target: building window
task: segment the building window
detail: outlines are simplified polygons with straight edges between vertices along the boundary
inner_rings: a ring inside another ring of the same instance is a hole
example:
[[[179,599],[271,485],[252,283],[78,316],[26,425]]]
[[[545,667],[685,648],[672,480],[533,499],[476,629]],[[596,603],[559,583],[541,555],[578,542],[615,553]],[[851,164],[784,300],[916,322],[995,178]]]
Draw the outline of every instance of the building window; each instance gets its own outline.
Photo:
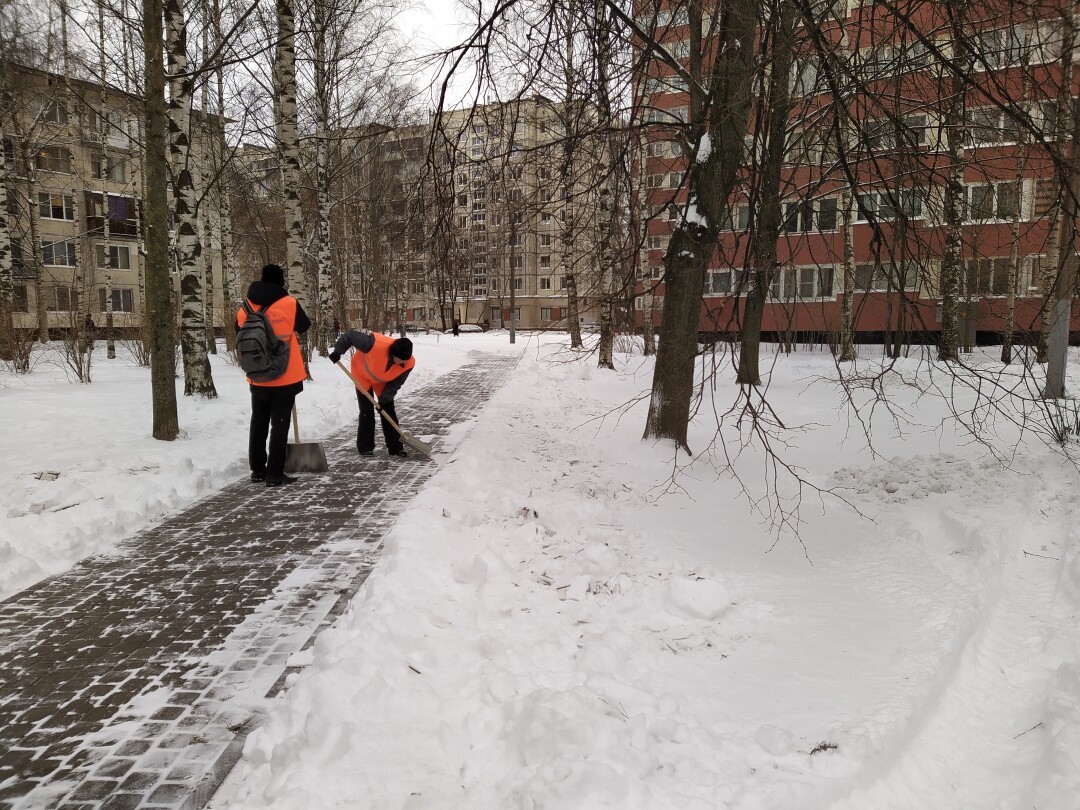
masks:
[[[43,218],[61,220],[74,220],[73,197],[60,194],[53,194],[39,191],[38,196],[39,215]]]
[[[493,277],[489,279],[489,286],[490,290],[494,291],[498,291],[499,288],[498,279],[497,277]]]
[[[14,285],[12,289],[13,293],[12,306],[14,312],[29,312],[27,288],[25,285]]]
[[[543,224],[551,221],[551,213],[548,211],[542,211],[540,216],[540,220]]]
[[[108,267],[119,270],[131,270],[130,254],[131,255],[130,247],[126,246],[114,245],[109,245],[109,259],[106,265],[105,249],[105,245],[97,245],[97,257],[98,267]]]
[[[667,175],[668,181],[668,187],[672,189],[680,188],[683,180],[683,172],[671,172]]]
[[[829,298],[833,296],[833,279],[834,271],[832,267],[802,267],[797,270],[798,295],[800,299]]]
[[[560,277],[559,290],[563,290],[567,289],[567,276],[564,275]]]
[[[46,311],[57,312],[72,312],[77,311],[77,299],[75,287],[52,286],[47,290],[46,307]]]
[[[898,208],[908,219],[921,219],[923,215],[923,199],[921,191],[912,189],[901,189],[894,192],[876,192],[860,194],[858,198],[859,202],[856,217],[858,221],[867,221],[872,217],[881,220],[891,220],[896,218]]]
[[[539,289],[541,290],[548,291],[552,289],[552,279],[549,277],[541,277],[539,280]]]
[[[67,112],[66,107],[60,100],[38,98],[36,102],[36,111],[42,121],[46,123],[62,125],[67,123]]]
[[[866,292],[879,292],[898,289],[902,285],[904,289],[916,289],[918,282],[918,268],[914,265],[900,267],[869,264],[857,264],[855,268],[855,290]]]
[[[1018,25],[1007,28],[979,32],[974,35],[976,49],[980,58],[976,64],[976,69],[983,68],[996,69],[1018,64],[1022,61],[1027,47],[1027,32],[1025,26]]]
[[[133,295],[133,290],[126,288],[116,288],[112,290],[112,311],[129,313],[134,312]],[[106,292],[105,288],[98,288],[99,298],[99,311],[103,312],[106,311]]]
[[[1020,212],[1020,183],[1016,181],[979,185],[968,186],[968,221],[999,220],[1010,220]]]
[[[1021,127],[1014,117],[995,107],[981,107],[979,108],[970,108],[965,111],[968,144],[972,146],[987,144],[1014,143],[1020,140]],[[1052,137],[1053,129],[1046,131],[1047,136]]]
[[[541,255],[539,261],[539,266],[542,268],[551,268],[551,255]]]
[[[837,198],[824,198],[817,201],[817,225],[819,231],[831,231],[837,229]]]
[[[808,232],[813,230],[814,222],[814,205],[812,201],[804,200],[804,201],[784,203],[783,212],[782,230],[786,233]]]
[[[517,275],[514,279],[514,291],[523,291],[524,287],[524,279]]]
[[[53,172],[69,172],[71,168],[70,156],[68,150],[62,147],[48,146],[38,148],[35,154],[35,167],[39,170]]]
[[[548,307],[542,307],[540,310],[540,317],[542,321],[552,321],[552,309]]]
[[[817,66],[812,60],[804,59],[797,59],[792,62],[789,83],[789,91],[794,96],[805,96],[813,93],[817,82]]]
[[[1005,296],[1008,291],[1008,279],[1011,262],[1009,258],[994,258],[992,259],[970,259],[965,261],[965,291],[967,295],[998,296]],[[1017,272],[1017,287],[1021,288],[1020,279],[1021,273]]]
[[[100,154],[94,154],[91,158],[91,168],[92,176],[96,179],[106,179],[118,183],[126,182],[126,163],[123,158],[113,157],[107,157]]]
[[[552,245],[552,241],[553,237],[549,234],[540,234],[539,237],[539,245],[542,247],[549,247]]]
[[[512,263],[513,268],[519,270],[524,268],[524,256],[514,256]]]
[[[742,275],[742,271],[726,268],[707,269],[706,273],[704,295],[727,295],[741,292],[740,286]]]
[[[76,247],[74,241],[42,241],[41,246],[43,264],[49,266],[69,266],[74,267],[76,263],[75,252]]]

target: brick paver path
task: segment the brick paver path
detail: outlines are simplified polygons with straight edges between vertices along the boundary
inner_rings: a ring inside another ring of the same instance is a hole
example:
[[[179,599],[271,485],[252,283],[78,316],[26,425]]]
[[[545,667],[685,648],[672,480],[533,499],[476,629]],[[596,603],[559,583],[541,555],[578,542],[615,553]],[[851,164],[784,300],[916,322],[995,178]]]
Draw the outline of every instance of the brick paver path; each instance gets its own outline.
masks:
[[[124,543],[119,554],[93,558],[0,604],[0,808],[198,808],[207,801],[238,756],[251,719],[243,698],[275,694],[306,656],[298,656],[345,606],[375,564],[381,536],[437,466],[430,459],[389,459],[380,446],[374,457],[357,457],[354,424],[324,439],[331,471],[277,490],[238,482]],[[420,438],[437,440],[447,427],[471,417],[510,373],[514,359],[480,354],[468,365],[403,398],[398,408],[404,427]]]

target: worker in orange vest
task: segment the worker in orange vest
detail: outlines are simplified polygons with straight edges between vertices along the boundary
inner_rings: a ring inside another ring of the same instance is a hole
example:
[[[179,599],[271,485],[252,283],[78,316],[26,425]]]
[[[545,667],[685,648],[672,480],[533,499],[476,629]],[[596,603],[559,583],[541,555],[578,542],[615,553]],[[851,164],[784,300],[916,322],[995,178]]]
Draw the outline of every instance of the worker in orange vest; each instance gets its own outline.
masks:
[[[247,292],[247,301],[253,310],[261,310],[270,322],[277,337],[289,345],[289,355],[286,369],[280,377],[266,382],[253,382],[249,377],[252,411],[249,432],[249,461],[252,482],[272,487],[295,482],[295,478],[284,474],[284,469],[290,417],[296,395],[301,392],[307,375],[297,335],[310,329],[310,320],[298,301],[287,293],[283,269],[277,264],[266,264],[262,270],[261,280],[252,283]],[[247,321],[247,314],[242,307],[237,314],[237,329]],[[269,431],[269,453],[266,447]]]
[[[335,364],[350,347],[355,349],[351,362],[351,371],[358,387],[362,386],[378,400],[383,434],[389,455],[405,458],[407,454],[400,435],[384,416],[400,425],[393,400],[415,365],[412,342],[407,338],[394,338],[387,335],[363,331],[351,330],[340,335],[329,357]],[[357,438],[357,450],[361,456],[373,455],[375,443],[375,407],[358,389],[359,419]]]

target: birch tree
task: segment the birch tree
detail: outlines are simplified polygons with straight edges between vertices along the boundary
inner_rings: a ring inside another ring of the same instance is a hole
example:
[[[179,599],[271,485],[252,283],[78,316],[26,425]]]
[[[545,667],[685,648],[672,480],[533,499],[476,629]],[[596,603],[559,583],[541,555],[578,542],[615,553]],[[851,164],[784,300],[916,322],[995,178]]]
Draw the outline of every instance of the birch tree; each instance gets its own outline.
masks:
[[[104,269],[105,308],[107,357],[115,360],[116,353],[114,325],[111,248],[110,243],[110,223],[108,197],[108,93],[107,88],[105,7],[104,3],[99,3],[97,19],[98,24],[99,66],[101,87],[100,108],[98,115],[98,136],[101,148],[102,183],[101,187],[102,201],[102,244],[101,251]]]
[[[194,90],[194,77],[189,68],[187,49],[187,25],[183,0],[165,0],[166,49],[168,56],[169,90],[168,115],[169,150],[173,198],[173,216],[176,233],[175,240],[180,278],[181,328],[181,349],[183,360],[186,396],[196,395],[211,399],[217,396],[206,348],[206,333],[201,261],[202,248],[198,226],[198,211],[191,159],[191,112]]]
[[[275,52],[274,71],[277,146],[282,167],[286,238],[286,269],[290,292],[306,310],[308,303],[306,276],[302,259],[304,240],[303,215],[301,200],[300,147],[297,128],[295,36],[295,16],[292,0],[276,0],[276,15],[278,34]],[[307,340],[303,339],[301,345],[306,360],[309,352]]]
[[[146,329],[151,349],[151,372],[154,439],[173,441],[179,433],[175,385],[175,347],[173,333],[172,283],[169,271],[168,205],[166,190],[167,177],[165,77],[163,58],[163,15],[162,0],[143,0],[143,37],[146,113],[144,165],[146,174],[145,193],[146,249]]]

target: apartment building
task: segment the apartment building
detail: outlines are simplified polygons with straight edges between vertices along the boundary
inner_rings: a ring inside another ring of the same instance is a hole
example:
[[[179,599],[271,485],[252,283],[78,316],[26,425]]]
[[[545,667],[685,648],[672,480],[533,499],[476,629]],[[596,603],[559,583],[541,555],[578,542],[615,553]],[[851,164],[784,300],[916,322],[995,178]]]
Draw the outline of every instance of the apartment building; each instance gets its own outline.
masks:
[[[141,218],[143,106],[140,98],[111,87],[105,88],[104,102],[101,85],[76,79],[65,82],[60,75],[9,63],[0,114],[8,206],[6,222],[11,247],[14,309],[13,324],[17,329],[37,329],[42,322],[52,331],[90,320],[102,327],[110,294],[115,327],[125,332],[141,325],[144,306],[143,226]],[[219,240],[214,235],[202,249],[214,275],[216,323],[221,323],[222,295]],[[196,157],[205,166],[209,127],[199,127],[194,139]],[[204,216],[215,219],[208,233],[218,233],[212,196],[204,206]]]
[[[1050,6],[1003,2],[970,9],[959,31],[942,4],[923,2],[878,3],[840,0],[814,4],[815,25],[797,24],[789,44],[792,56],[787,86],[791,99],[781,177],[781,232],[763,324],[765,333],[836,335],[840,330],[845,278],[855,280],[850,290],[856,335],[878,341],[900,332],[928,340],[941,329],[941,269],[948,227],[945,206],[954,136],[962,181],[961,318],[967,341],[999,339],[1011,320],[1016,336],[1027,340],[1041,329],[1043,305],[1061,261],[1057,246],[1063,211],[1059,167],[1067,153],[1071,121],[1059,120],[1058,89],[1062,77],[1061,25]],[[685,82],[668,65],[652,64],[635,99],[651,129],[637,166],[647,227],[641,261],[642,290],[656,291],[655,324],[661,324],[664,255],[669,237],[687,202],[683,132],[690,105]],[[705,281],[700,323],[703,334],[737,332],[749,272],[755,272],[748,250],[762,198],[760,169],[769,152],[756,106],[745,142],[745,166]],[[653,29],[683,66],[689,64],[688,14],[684,3],[640,8],[638,22]],[[954,82],[957,68],[967,79]],[[1073,330],[1080,329],[1074,308]]]
[[[493,328],[509,326],[512,316],[520,328],[567,328],[569,275],[574,274],[580,297],[580,322],[593,323],[598,241],[594,212],[600,189],[590,174],[564,160],[566,126],[562,105],[538,95],[512,102],[480,105],[447,112],[422,124],[357,133],[369,139],[363,172],[350,182],[372,190],[364,216],[355,216],[357,232],[377,224],[369,253],[375,262],[399,267],[400,288],[387,295],[388,308],[411,326],[441,328],[454,322],[484,324]],[[358,290],[349,290],[349,299],[356,301]]]

